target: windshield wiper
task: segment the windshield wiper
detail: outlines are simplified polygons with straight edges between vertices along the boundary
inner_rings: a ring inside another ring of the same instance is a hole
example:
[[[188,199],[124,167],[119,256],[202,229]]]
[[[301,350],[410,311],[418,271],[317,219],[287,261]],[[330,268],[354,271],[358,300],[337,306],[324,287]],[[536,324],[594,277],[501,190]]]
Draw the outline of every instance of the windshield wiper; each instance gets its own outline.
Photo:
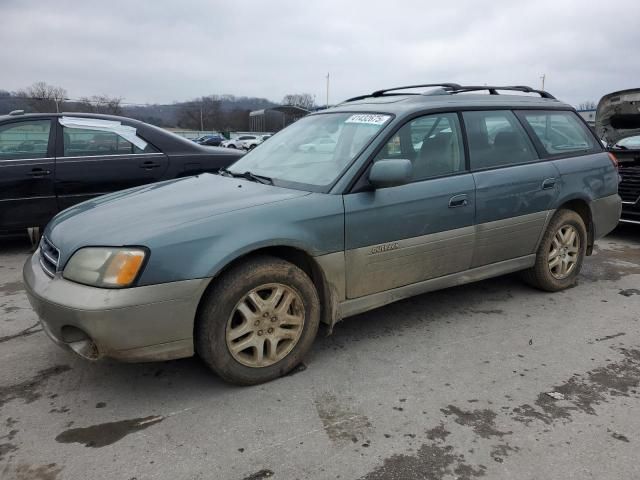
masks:
[[[270,177],[259,175],[253,174],[252,172],[248,171],[241,173],[232,172],[225,168],[221,168],[218,172],[222,175],[229,176],[237,178],[243,178],[247,180],[256,182],[264,184],[273,185],[273,181]]]

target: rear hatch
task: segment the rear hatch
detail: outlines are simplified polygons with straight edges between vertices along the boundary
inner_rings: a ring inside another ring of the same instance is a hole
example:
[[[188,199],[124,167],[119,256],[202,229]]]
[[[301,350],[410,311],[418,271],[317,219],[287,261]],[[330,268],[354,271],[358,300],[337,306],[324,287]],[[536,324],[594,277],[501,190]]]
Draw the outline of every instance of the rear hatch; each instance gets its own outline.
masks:
[[[618,189],[624,203],[631,204],[636,204],[640,202],[640,88],[615,92],[605,95],[598,104],[596,113],[595,128],[596,133],[607,145],[609,149],[616,157],[619,163],[619,172],[622,180]]]

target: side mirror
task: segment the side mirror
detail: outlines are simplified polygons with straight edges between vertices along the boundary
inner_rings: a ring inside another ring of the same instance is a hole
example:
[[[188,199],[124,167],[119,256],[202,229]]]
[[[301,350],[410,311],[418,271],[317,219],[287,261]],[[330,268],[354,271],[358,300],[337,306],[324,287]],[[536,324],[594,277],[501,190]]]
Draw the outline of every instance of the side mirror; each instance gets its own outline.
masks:
[[[412,177],[412,164],[410,160],[404,159],[383,159],[375,162],[372,166],[369,175],[369,183],[375,188],[385,188],[403,185],[410,182]]]

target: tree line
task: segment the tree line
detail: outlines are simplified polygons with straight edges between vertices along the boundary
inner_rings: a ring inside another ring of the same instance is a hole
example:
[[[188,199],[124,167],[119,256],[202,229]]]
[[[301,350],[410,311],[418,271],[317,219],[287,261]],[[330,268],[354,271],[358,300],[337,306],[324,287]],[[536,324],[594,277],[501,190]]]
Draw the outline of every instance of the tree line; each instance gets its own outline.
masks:
[[[94,95],[89,97],[71,98],[65,88],[40,81],[25,88],[14,91],[0,90],[0,115],[16,110],[23,110],[27,113],[40,112],[76,112],[108,114],[126,116],[159,126],[198,130],[241,131],[249,129],[249,113],[253,110],[265,109],[279,105],[265,98],[214,94],[195,98],[188,101],[165,104],[136,104],[124,101],[122,97],[103,95]],[[314,97],[307,93],[285,95],[280,105],[295,105],[310,110],[314,108]]]

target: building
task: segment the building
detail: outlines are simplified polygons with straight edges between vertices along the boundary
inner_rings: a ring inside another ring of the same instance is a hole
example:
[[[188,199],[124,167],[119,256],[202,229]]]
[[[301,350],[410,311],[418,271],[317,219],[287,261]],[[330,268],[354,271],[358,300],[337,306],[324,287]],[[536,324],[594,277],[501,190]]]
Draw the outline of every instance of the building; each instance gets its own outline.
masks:
[[[590,109],[588,110],[577,110],[578,114],[586,121],[589,126],[593,128],[595,126],[596,110],[597,109]]]
[[[307,115],[309,111],[303,108],[291,105],[286,105],[249,112],[249,127],[251,132],[276,132]]]

